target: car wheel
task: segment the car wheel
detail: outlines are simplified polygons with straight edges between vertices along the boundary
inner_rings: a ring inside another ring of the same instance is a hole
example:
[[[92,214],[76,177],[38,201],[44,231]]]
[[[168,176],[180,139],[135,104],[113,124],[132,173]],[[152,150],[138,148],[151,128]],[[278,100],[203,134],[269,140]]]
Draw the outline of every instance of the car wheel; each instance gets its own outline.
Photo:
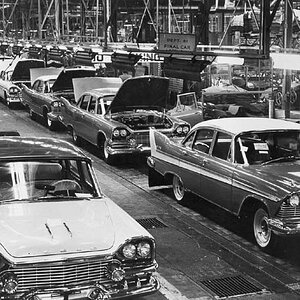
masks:
[[[274,243],[275,237],[270,228],[268,224],[268,218],[269,218],[268,214],[265,209],[260,207],[255,212],[253,220],[253,231],[256,242],[260,248],[268,248]]]
[[[176,175],[174,175],[173,178],[172,187],[173,185],[173,193],[176,200],[178,202],[183,203],[186,198],[186,194],[183,183],[182,182],[180,178]]]
[[[115,157],[108,152],[107,149],[107,141],[105,141],[102,146],[101,149],[102,147],[102,155],[103,159],[107,164],[112,165],[115,163]]]
[[[82,142],[82,141],[81,137],[79,137],[74,129],[72,129],[71,133],[72,135],[72,139],[75,145],[80,146]]]
[[[57,126],[56,122],[53,122],[50,118],[49,120],[48,116],[46,117],[47,127],[50,129],[48,130],[54,131],[57,127]]]
[[[295,104],[297,100],[297,93],[293,90],[291,90],[290,95],[290,102],[291,104]]]
[[[36,115],[30,107],[29,110],[29,115],[32,120],[35,120],[36,119]]]
[[[276,91],[278,92],[275,92],[275,105],[277,108],[281,108],[282,104],[283,95],[282,94],[280,91]]]

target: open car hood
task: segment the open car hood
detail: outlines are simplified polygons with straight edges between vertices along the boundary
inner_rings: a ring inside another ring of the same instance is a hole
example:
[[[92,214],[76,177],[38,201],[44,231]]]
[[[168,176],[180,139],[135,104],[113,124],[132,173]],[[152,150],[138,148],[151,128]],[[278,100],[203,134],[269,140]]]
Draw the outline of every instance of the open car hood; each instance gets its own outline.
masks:
[[[118,91],[116,95],[109,108],[108,112],[115,113],[133,109],[137,108],[146,109],[154,109],[161,110],[165,108],[167,104],[169,84],[169,79],[167,78],[152,76],[144,76],[140,77],[136,77],[127,79],[122,85]]]
[[[95,77],[96,75],[96,69],[92,68],[75,68],[73,69],[63,69],[58,76],[52,87],[52,91],[55,92],[59,92],[64,91],[73,90],[73,84],[72,79],[74,78],[87,77]]]
[[[75,99],[75,102],[77,102],[82,94],[85,92],[95,89],[108,88],[118,88],[122,85],[122,81],[121,78],[117,77],[99,77],[89,78],[85,77],[87,78],[74,78],[72,79],[73,83]]]
[[[21,59],[19,60],[18,60],[16,65],[11,76],[11,81],[30,81],[30,69],[37,68],[43,68],[45,67],[45,63],[43,60],[37,59]]]
[[[70,200],[59,199],[55,201],[27,202],[18,202],[8,203],[0,206],[0,221],[1,243],[2,247],[13,257],[20,258],[60,254],[66,254],[95,251],[104,251],[110,249],[115,244],[115,228],[110,211],[109,205],[105,199],[85,200],[78,200],[74,201]]]

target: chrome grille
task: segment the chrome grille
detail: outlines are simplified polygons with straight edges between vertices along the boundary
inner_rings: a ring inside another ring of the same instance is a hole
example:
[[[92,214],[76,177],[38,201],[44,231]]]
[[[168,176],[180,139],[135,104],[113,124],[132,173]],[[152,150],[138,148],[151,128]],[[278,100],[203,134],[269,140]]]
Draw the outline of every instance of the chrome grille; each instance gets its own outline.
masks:
[[[144,146],[150,146],[149,133],[149,131],[144,131],[146,132],[138,132],[134,133],[134,136],[133,136],[136,140],[137,144],[142,144]]]
[[[277,215],[277,217],[282,218],[300,218],[300,207],[298,206],[293,207],[289,205],[283,203]]]
[[[44,264],[22,265],[11,268],[10,271],[13,271],[18,277],[18,282],[19,284],[18,291],[23,292],[31,288],[50,289],[57,289],[65,287],[86,286],[90,285],[92,283],[97,282],[106,283],[110,281],[106,275],[107,265],[112,260],[104,260],[100,258],[98,259],[91,259],[72,261],[66,261]]]

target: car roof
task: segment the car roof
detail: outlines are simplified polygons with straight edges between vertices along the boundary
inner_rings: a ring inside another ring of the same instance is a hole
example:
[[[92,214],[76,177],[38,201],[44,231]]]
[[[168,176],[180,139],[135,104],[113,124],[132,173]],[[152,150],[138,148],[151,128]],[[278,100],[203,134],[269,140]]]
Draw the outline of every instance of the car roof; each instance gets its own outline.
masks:
[[[94,95],[98,97],[100,97],[108,95],[115,95],[117,92],[119,88],[100,88],[96,89],[93,89],[85,92],[84,94],[89,94]]]
[[[35,138],[15,136],[7,137],[9,136],[0,137],[0,161],[9,159],[10,160],[35,159],[33,158],[42,159],[62,159],[66,158],[73,159],[79,159],[90,160],[82,151],[75,146],[68,142],[59,139],[51,138]]]
[[[300,130],[300,124],[293,122],[280,119],[262,118],[248,117],[232,118],[228,118],[214,119],[202,122],[195,125],[194,128],[211,127],[221,129],[236,135],[243,132],[255,131],[278,130]]]

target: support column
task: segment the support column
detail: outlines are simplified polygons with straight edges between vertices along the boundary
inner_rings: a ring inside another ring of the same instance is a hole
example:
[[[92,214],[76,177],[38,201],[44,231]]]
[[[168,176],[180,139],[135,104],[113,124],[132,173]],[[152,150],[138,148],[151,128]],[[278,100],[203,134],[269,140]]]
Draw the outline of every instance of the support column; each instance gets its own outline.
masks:
[[[289,0],[285,0],[285,12],[284,33],[284,51],[287,52],[287,50],[291,48],[292,40],[292,4]],[[290,102],[291,80],[291,70],[288,70],[284,69],[283,78],[282,92],[283,96],[283,107],[285,114],[285,118],[290,118]]]
[[[59,4],[59,0],[55,0],[55,29],[57,40],[58,41],[60,41],[60,24],[59,11],[60,13]]]
[[[38,0],[38,34],[40,41],[42,38],[42,19],[41,4],[40,0]]]

